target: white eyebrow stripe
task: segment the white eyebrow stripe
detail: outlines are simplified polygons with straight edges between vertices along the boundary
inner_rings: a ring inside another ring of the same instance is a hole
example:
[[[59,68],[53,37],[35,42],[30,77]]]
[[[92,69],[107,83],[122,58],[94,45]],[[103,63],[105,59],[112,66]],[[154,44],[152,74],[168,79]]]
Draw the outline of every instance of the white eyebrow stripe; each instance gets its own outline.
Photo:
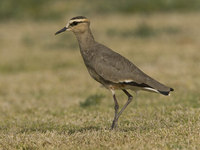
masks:
[[[70,20],[69,23],[78,22],[89,22],[89,20],[87,19],[73,19],[75,20]]]

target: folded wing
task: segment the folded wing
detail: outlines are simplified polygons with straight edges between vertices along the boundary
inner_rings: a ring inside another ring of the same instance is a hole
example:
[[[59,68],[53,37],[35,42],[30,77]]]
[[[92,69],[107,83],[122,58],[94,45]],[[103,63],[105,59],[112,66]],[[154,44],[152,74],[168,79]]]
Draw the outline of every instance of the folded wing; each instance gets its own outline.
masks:
[[[128,84],[133,86],[137,86],[141,87],[146,88],[146,90],[150,89],[154,89],[160,92],[161,94],[168,95],[166,92],[172,91],[173,89],[168,87],[164,85],[152,78],[147,75],[143,72],[127,59],[119,54],[104,46],[99,44],[98,47],[99,45],[98,51],[95,53],[99,56],[94,60],[95,62],[93,68],[95,69],[96,73],[106,80],[115,83],[119,83]]]

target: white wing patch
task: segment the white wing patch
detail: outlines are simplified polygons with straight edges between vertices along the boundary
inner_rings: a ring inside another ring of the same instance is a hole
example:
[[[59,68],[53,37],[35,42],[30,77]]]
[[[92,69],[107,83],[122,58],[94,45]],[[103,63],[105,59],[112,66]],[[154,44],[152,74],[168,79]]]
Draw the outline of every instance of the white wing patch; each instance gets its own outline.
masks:
[[[154,92],[159,93],[159,91],[155,89],[149,87],[145,87],[142,89]]]
[[[126,80],[122,82],[128,83],[133,82],[133,80]]]

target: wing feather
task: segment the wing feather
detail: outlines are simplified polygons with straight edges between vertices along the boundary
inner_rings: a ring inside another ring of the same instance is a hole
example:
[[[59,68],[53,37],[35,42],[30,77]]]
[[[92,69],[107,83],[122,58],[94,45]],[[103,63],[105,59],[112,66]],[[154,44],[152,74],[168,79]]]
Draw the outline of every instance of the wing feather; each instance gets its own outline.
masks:
[[[149,86],[147,87],[151,87],[155,89],[163,91],[167,91],[171,89],[170,88],[160,83],[147,75],[143,72],[136,66],[127,59],[119,54],[104,46],[100,44],[99,43],[96,53],[97,57],[95,58],[94,66],[93,67],[97,74],[99,75],[106,80],[115,83],[126,82],[126,81],[130,82],[134,82],[138,84],[145,84]]]

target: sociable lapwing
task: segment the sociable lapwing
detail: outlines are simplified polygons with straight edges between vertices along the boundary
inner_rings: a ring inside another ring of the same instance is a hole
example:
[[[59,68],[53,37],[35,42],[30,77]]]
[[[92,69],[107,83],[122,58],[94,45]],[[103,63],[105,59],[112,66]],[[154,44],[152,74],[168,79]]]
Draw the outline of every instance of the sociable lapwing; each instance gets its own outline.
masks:
[[[111,129],[116,128],[118,120],[120,116],[125,109],[132,100],[132,95],[126,90],[132,90],[137,92],[137,91],[141,90],[159,93],[168,96],[171,90],[173,92],[173,88],[168,87],[157,81],[146,74],[142,71],[126,58],[107,47],[95,41],[95,40],[90,29],[90,20],[83,16],[78,16],[70,19],[66,26],[60,30],[55,33],[55,35],[65,31],[72,31],[75,35],[78,41],[80,49],[81,54],[88,71],[92,78],[93,78],[100,83],[105,87],[111,91],[113,96],[115,107],[114,105],[115,114]],[[128,96],[128,100],[119,112],[119,106],[115,94],[115,90],[121,90]]]

